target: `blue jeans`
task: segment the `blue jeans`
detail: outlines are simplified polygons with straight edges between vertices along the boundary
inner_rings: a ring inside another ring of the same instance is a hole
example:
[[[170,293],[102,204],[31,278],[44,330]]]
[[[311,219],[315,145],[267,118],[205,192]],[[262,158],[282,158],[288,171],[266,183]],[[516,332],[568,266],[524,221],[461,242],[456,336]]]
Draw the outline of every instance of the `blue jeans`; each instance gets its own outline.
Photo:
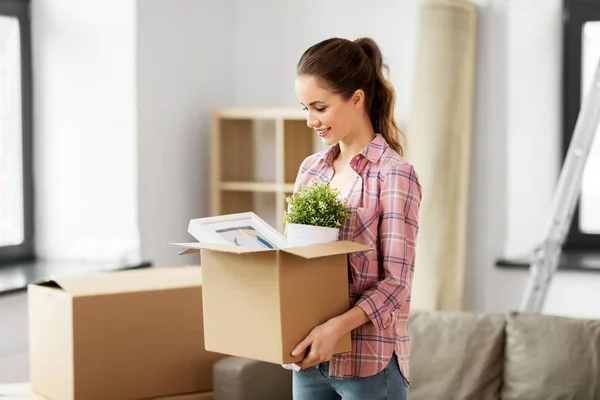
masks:
[[[293,372],[293,400],[300,400],[408,400],[408,383],[398,368],[397,359],[395,353],[386,368],[377,374],[369,377],[340,379],[330,378],[328,374],[329,361],[298,372]]]

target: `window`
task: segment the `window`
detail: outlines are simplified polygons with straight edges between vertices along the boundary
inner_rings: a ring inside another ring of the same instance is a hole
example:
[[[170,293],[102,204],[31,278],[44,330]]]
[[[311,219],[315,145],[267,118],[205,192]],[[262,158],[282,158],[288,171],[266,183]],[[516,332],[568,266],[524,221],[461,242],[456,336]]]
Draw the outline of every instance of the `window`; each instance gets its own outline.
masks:
[[[32,136],[30,27],[29,20],[29,1],[21,0],[0,0],[0,264],[25,259],[33,259],[33,221]]]
[[[583,177],[581,199],[581,209],[579,221],[580,230],[585,233],[590,234],[600,234],[600,126],[596,133],[589,157]],[[591,21],[585,23],[583,27],[582,38],[582,65],[581,96],[582,102],[584,93],[590,88],[598,66],[600,62],[600,21]]]
[[[600,0],[565,0],[565,16],[563,52],[563,156],[565,156],[573,133],[582,101],[590,87],[597,67],[600,62]],[[579,203],[574,215],[571,228],[566,243],[566,248],[577,249],[595,249],[600,250],[600,128],[595,137],[583,175],[581,195]]]

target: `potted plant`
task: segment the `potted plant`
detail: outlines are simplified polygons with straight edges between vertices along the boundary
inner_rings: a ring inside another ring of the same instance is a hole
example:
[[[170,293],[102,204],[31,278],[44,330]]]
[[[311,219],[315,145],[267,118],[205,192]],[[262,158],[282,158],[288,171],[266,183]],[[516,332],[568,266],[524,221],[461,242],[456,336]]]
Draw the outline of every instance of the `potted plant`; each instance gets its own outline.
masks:
[[[343,199],[339,198],[339,191],[325,182],[314,179],[308,185],[300,187],[294,194],[286,198],[288,205],[288,210],[284,212],[284,221],[286,225],[286,234],[288,245],[297,246],[334,241],[338,240],[340,227],[352,214]]]

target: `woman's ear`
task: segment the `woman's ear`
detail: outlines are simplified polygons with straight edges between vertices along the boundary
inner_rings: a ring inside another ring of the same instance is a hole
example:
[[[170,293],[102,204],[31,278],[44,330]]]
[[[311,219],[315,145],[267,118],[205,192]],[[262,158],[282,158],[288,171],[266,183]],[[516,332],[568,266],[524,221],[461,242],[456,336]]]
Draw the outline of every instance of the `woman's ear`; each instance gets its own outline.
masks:
[[[363,107],[364,103],[365,95],[364,91],[361,89],[357,89],[354,93],[351,98],[351,101],[354,107],[358,109],[359,108]]]

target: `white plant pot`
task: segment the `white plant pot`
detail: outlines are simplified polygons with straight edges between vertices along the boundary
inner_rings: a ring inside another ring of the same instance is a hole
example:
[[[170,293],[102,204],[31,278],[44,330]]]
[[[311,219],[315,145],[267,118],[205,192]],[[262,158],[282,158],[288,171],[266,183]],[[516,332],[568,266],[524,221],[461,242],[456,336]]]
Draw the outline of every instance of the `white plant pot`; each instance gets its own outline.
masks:
[[[317,226],[300,224],[296,224],[286,223],[286,236],[289,247],[296,247],[320,243],[333,242],[338,240],[340,228],[334,228]]]

